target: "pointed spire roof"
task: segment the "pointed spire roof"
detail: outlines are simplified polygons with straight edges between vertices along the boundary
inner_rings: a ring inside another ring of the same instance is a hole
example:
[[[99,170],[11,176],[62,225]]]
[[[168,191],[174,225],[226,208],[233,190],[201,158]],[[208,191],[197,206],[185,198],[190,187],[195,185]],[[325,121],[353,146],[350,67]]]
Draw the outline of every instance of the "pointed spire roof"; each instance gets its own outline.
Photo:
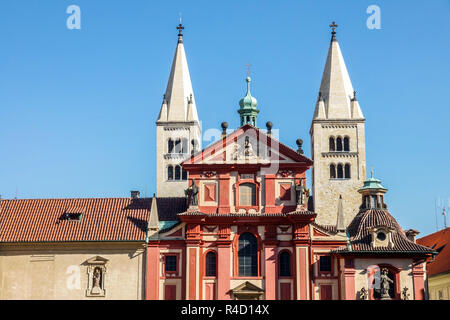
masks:
[[[345,219],[343,209],[343,201],[342,196],[341,194],[339,199],[338,206],[338,212],[337,221],[337,225],[336,227],[337,231],[341,232],[345,231],[346,228],[345,223]]]
[[[178,41],[165,94],[165,99],[166,105],[162,104],[160,116],[157,121],[173,121],[177,122],[194,121],[199,121],[197,111],[190,75],[183,42],[183,35],[182,31],[184,28],[182,24],[177,27],[178,31]],[[163,110],[164,108],[168,111]]]
[[[354,96],[354,91],[344,60],[339,44],[336,37],[336,33],[335,29],[337,26],[334,22],[330,26],[333,30],[329,50],[322,78],[320,89],[324,102],[325,107],[326,119],[352,119],[352,115],[356,116],[360,119],[364,119],[358,103],[351,103]],[[321,114],[319,104],[317,104],[314,119],[319,119],[319,115]],[[357,110],[351,109],[353,108],[351,107],[359,109]]]

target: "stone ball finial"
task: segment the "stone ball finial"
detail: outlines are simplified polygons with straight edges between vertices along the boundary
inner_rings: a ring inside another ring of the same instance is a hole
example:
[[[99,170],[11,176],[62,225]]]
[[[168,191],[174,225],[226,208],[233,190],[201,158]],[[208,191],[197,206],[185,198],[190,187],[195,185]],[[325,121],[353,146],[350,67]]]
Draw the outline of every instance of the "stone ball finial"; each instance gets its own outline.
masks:
[[[297,138],[296,143],[298,147],[297,153],[302,154],[304,153],[303,148],[302,150],[303,141],[302,139],[298,139]]]
[[[224,130],[226,130],[228,127],[228,123],[226,122],[222,122],[221,124],[221,128]]]
[[[266,127],[269,132],[270,132],[273,127],[273,123],[270,121],[269,120],[266,124]]]

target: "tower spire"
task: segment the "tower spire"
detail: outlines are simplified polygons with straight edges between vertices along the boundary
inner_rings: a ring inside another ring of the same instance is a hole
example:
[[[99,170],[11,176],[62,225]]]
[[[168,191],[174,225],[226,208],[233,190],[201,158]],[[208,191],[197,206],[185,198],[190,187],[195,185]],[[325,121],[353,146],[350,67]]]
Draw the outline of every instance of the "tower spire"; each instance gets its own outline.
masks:
[[[325,119],[364,119],[360,106],[355,97],[355,92],[353,88],[339,44],[336,38],[336,29],[338,26],[334,21],[329,25],[332,29],[332,37],[322,78],[320,89],[324,102],[325,108]],[[315,118],[321,113],[316,110],[315,114]]]
[[[165,94],[165,107],[163,102],[161,109],[165,108],[168,110],[159,113],[163,116],[167,114],[166,118],[159,118],[158,121],[173,121],[177,122],[190,121],[199,121],[197,111],[194,94],[191,81],[186,55],[183,42],[183,33],[184,27],[181,23],[177,26],[178,34],[178,41]]]

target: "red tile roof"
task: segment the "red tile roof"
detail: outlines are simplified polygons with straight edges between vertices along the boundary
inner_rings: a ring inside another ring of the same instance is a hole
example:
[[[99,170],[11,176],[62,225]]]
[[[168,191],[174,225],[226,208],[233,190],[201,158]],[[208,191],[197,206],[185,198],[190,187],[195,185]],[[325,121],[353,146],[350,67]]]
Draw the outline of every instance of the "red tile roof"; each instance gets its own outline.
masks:
[[[440,251],[433,261],[427,263],[427,271],[428,275],[436,275],[441,273],[450,272],[450,227],[443,230],[434,233],[424,237],[417,239],[417,243],[431,248],[436,251]]]
[[[0,200],[0,242],[67,242],[90,241],[145,241],[147,226],[150,213],[152,199],[110,198],[97,199],[91,198],[89,199],[44,199],[22,200]],[[157,198],[159,216],[159,220],[178,220],[176,214],[186,210],[186,200],[182,198]],[[81,213],[81,220],[77,219]],[[73,218],[71,221],[67,217]]]

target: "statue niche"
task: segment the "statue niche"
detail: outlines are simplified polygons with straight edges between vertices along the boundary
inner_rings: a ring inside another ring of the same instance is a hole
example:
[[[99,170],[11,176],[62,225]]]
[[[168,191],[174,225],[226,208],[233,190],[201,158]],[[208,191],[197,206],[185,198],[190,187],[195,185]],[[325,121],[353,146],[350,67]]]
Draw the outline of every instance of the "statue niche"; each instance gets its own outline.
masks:
[[[86,296],[89,297],[105,297],[106,295],[105,285],[106,269],[106,265],[108,260],[99,256],[97,256],[90,259],[82,264],[87,266],[87,273],[88,279],[87,283]]]

